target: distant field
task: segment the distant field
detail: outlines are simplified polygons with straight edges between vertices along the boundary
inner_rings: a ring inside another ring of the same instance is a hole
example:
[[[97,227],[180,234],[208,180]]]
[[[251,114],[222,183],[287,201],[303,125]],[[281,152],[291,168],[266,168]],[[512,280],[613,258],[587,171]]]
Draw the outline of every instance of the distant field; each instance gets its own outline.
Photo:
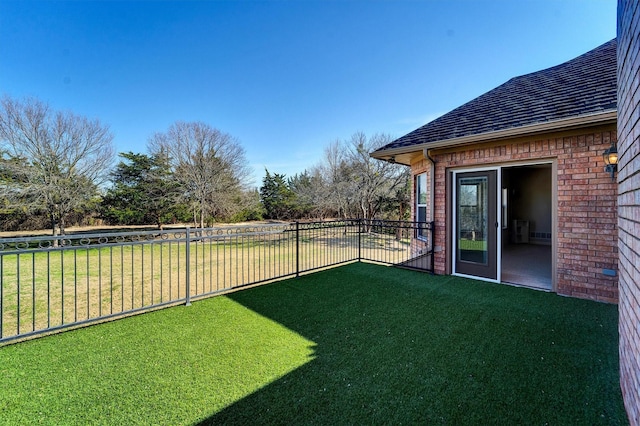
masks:
[[[94,226],[69,227],[65,229],[65,234],[95,233],[122,232],[127,232],[141,230],[153,230],[159,228],[155,225],[96,225]],[[0,233],[0,238],[5,238],[25,236],[43,236],[52,235],[52,229],[40,229],[38,230],[6,231]],[[213,227],[228,227],[246,225],[260,225],[278,223],[277,221],[256,221],[254,222],[226,223],[215,224]],[[184,228],[188,226],[194,226],[191,224],[171,224],[163,226],[163,229],[167,230]]]

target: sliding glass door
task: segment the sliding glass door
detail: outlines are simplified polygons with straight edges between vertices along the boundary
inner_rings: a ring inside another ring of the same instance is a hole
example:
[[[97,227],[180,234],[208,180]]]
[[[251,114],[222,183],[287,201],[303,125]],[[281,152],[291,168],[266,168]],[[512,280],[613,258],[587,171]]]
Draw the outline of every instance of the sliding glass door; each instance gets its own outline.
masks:
[[[455,195],[454,199],[455,221],[453,226],[455,259],[455,273],[485,278],[493,280],[497,279],[497,237],[498,231],[496,170],[459,173],[455,173]]]

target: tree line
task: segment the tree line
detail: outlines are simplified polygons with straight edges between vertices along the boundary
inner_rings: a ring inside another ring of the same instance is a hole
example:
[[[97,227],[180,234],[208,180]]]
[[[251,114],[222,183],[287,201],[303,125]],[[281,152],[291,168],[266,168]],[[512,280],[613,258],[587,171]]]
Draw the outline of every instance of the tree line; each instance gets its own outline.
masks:
[[[370,152],[392,141],[390,135],[378,134],[368,138],[364,133],[357,132],[348,140],[337,140],[327,146],[318,164],[310,169],[289,178],[282,174],[265,171],[260,194],[266,218],[278,219],[325,218],[362,218],[366,219],[381,218],[397,220],[407,220],[410,209],[409,169],[403,166],[373,159],[369,156]]]
[[[369,138],[362,133],[356,133],[348,140],[338,140],[330,144],[315,167],[290,177],[266,170],[259,190],[249,185],[251,174],[242,145],[236,138],[202,122],[175,122],[166,131],[156,133],[149,138],[146,153],[123,152],[115,155],[113,137],[107,125],[70,112],[56,111],[35,97],[17,100],[5,95],[0,102],[0,230],[22,230],[50,228],[54,235],[63,234],[67,226],[100,224],[121,225],[155,225],[159,227],[175,223],[190,223],[198,227],[209,226],[218,221],[230,222],[270,219],[280,220],[342,218],[376,218],[405,219],[409,211],[409,171],[405,167],[372,159],[368,153],[392,140],[388,135],[375,135]]]

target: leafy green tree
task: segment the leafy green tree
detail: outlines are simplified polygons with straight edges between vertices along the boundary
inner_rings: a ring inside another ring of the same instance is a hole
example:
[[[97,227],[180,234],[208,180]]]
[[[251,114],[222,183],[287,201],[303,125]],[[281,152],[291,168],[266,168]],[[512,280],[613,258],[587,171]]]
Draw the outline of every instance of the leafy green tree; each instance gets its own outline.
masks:
[[[289,178],[287,183],[289,188],[294,193],[294,202],[292,208],[292,213],[295,218],[307,218],[315,215],[319,216],[319,212],[316,208],[318,200],[314,185],[315,181],[314,176],[305,170],[303,173],[297,174]]]
[[[238,204],[244,206],[242,209],[228,219],[232,222],[237,222],[256,221],[264,219],[265,211],[260,199],[260,194],[258,190],[254,188],[254,189],[246,191],[241,194],[241,200],[238,201]]]
[[[285,178],[285,175],[276,173],[272,174],[265,168],[266,175],[263,179],[263,184],[260,189],[260,196],[265,212],[265,217],[269,219],[275,219],[280,220],[293,218],[291,217],[295,207],[295,194],[289,187]]]
[[[122,158],[111,175],[113,185],[104,195],[102,205],[102,214],[109,222],[126,225],[156,224],[160,229],[163,224],[173,221],[179,214],[179,206],[175,205],[178,197],[178,185],[171,173],[169,164],[165,156],[159,155],[150,155],[128,152],[118,154]]]

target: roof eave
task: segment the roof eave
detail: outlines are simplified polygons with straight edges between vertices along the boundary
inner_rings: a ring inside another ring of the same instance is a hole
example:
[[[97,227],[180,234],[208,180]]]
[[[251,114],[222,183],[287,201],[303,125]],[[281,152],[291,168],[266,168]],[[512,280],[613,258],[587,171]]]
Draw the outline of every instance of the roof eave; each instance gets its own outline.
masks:
[[[597,125],[616,123],[617,119],[617,109],[603,111],[540,123],[536,123],[512,128],[464,136],[456,138],[434,141],[402,147],[380,150],[370,153],[371,157],[382,160],[397,162],[401,164],[410,165],[408,154],[439,148],[448,148],[490,141],[508,139],[546,133],[569,130]],[[401,155],[405,158],[397,158]]]

